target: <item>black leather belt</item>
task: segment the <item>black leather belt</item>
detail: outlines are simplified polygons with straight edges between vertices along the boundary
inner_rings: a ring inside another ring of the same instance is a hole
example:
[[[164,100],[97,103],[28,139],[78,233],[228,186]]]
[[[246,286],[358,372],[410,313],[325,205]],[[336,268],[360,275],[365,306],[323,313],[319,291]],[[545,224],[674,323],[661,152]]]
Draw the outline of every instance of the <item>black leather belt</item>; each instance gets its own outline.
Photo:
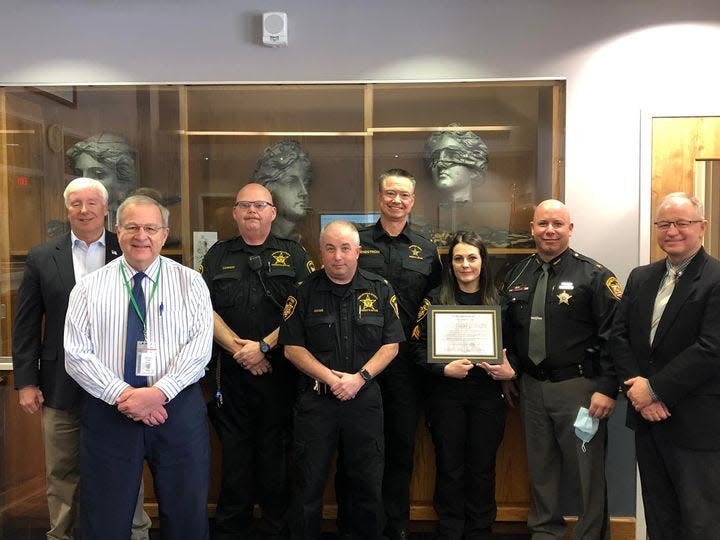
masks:
[[[542,381],[559,382],[585,376],[584,369],[581,363],[571,366],[554,369],[544,368],[534,365],[526,367],[525,372],[537,380]]]

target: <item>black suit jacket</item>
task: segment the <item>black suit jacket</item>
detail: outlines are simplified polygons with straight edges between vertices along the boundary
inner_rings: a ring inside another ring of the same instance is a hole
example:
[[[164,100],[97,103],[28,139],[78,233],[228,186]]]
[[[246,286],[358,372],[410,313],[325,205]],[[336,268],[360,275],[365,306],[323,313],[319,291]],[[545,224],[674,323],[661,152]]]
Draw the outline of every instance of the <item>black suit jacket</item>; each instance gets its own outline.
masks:
[[[653,389],[670,410],[671,416],[666,420],[658,423],[658,428],[679,446],[698,449],[720,449],[720,261],[711,257],[701,248],[679,279],[660,320],[652,347],[649,342],[652,311],[661,280],[666,271],[664,260],[633,270],[615,316],[611,341],[611,351],[621,381],[637,375],[648,378]],[[630,406],[626,424],[633,429],[647,429],[648,423]]]
[[[77,383],[68,376],[65,370],[63,341],[64,323],[70,293],[75,283],[70,233],[60,238],[32,248],[27,256],[23,278],[18,291],[18,305],[14,319],[13,340],[13,364],[15,385],[17,389],[30,385],[39,386],[43,393],[44,405],[61,410],[74,409],[81,400],[82,392]],[[121,254],[116,234],[106,231],[105,263],[109,262]]]

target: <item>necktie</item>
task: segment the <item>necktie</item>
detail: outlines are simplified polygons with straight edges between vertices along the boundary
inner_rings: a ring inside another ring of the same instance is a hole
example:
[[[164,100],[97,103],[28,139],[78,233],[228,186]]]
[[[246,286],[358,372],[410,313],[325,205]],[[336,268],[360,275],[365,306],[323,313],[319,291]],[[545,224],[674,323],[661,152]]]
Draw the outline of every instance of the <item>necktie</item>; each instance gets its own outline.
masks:
[[[531,361],[536,365],[546,359],[545,325],[544,317],[545,310],[549,263],[543,263],[542,268],[542,273],[537,282],[532,303],[530,324],[529,331],[528,356]]]
[[[660,320],[667,304],[674,290],[678,277],[678,273],[673,270],[669,270],[657,294],[653,309],[650,333],[650,344],[652,345],[657,329]]]
[[[147,378],[143,376],[137,376],[136,373],[137,342],[145,339],[143,323],[136,310],[131,299],[128,308],[126,343],[124,369],[124,381],[136,388],[147,386]],[[142,287],[142,282],[146,275],[139,271],[134,277],[134,284],[132,290],[132,294],[143,319],[145,319],[146,313],[146,303],[144,293]]]

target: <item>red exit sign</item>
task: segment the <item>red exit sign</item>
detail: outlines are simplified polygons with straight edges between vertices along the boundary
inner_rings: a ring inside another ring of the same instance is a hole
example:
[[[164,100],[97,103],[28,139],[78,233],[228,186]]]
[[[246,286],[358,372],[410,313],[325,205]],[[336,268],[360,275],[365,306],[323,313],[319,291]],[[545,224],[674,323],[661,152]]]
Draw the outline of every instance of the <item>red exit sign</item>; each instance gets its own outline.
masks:
[[[28,186],[29,184],[29,178],[24,176],[18,176],[17,179],[17,184],[20,186]]]

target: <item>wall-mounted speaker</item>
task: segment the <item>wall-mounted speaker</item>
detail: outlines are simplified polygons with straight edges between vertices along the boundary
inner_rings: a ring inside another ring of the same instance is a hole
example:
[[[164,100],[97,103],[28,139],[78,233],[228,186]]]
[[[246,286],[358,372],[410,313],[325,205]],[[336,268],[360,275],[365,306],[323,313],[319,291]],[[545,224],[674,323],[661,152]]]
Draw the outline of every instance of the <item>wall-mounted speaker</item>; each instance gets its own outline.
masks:
[[[288,42],[287,29],[287,14],[282,12],[267,12],[263,14],[262,22],[263,26],[263,44],[272,47],[276,47],[287,46]]]

